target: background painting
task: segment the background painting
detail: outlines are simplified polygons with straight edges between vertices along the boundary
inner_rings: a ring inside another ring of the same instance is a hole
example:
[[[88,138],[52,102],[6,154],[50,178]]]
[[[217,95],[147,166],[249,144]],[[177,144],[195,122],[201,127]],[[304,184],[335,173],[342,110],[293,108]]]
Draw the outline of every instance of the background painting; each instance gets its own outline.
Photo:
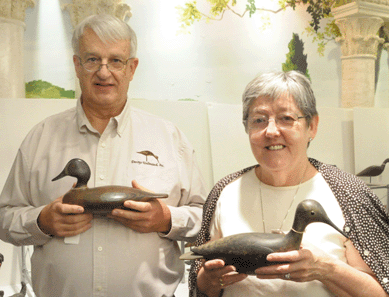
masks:
[[[182,33],[178,6],[184,7],[186,0],[159,1],[155,0],[124,0],[132,9],[132,16],[128,22],[136,32],[138,37],[138,55],[140,63],[129,91],[129,97],[159,100],[168,100],[191,99],[208,102],[239,104],[243,90],[247,83],[258,74],[273,70],[282,70],[282,64],[286,62],[289,51],[288,45],[294,34],[298,34],[304,45],[304,52],[307,56],[307,65],[319,106],[328,107],[339,107],[341,92],[341,58],[340,45],[333,41],[328,43],[322,57],[317,53],[318,45],[304,32],[311,18],[303,6],[299,6],[294,10],[289,8],[276,14],[268,13],[256,13],[250,17],[248,13],[242,18],[227,10],[221,21],[196,21],[186,29],[190,33]],[[72,1],[46,0],[38,0],[35,7],[26,10],[25,53],[25,82],[42,80],[65,90],[75,90],[76,80],[72,63],[71,37],[72,27],[69,12],[61,10],[61,4]],[[387,96],[387,52],[383,50],[378,63],[379,73],[377,84],[376,107],[388,107]],[[268,8],[277,7],[277,1],[254,1]],[[210,8],[206,0],[198,0],[197,5],[205,11]],[[240,0],[234,9],[243,12],[247,3]]]

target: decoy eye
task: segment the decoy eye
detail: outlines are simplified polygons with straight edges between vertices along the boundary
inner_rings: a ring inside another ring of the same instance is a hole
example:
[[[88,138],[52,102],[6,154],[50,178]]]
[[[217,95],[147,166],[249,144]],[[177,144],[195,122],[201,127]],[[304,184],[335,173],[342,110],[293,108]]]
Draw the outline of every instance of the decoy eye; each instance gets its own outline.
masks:
[[[314,216],[315,215],[315,211],[311,211],[311,215]]]

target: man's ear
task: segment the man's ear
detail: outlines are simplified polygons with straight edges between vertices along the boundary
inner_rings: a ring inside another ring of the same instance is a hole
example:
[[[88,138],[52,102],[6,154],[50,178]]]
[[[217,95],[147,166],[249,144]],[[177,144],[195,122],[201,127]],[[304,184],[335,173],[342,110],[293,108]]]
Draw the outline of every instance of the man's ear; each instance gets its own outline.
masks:
[[[82,69],[81,69],[82,67],[79,56],[73,55],[73,62],[75,67],[75,71],[78,78],[80,78],[80,76],[79,76]]]
[[[137,67],[139,63],[139,59],[138,58],[134,58],[129,61],[130,66],[129,64],[130,69],[129,70],[131,73],[130,81],[132,81],[133,78]]]

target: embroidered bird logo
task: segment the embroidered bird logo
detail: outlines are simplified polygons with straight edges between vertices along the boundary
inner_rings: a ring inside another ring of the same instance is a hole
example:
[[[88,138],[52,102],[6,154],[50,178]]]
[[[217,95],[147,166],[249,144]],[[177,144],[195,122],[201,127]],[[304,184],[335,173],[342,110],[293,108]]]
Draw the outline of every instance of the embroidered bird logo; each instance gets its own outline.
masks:
[[[159,161],[158,156],[154,155],[151,151],[146,150],[144,151],[136,152],[145,156],[146,156],[146,162],[148,161],[148,157],[151,156],[155,158],[157,161],[159,165]]]

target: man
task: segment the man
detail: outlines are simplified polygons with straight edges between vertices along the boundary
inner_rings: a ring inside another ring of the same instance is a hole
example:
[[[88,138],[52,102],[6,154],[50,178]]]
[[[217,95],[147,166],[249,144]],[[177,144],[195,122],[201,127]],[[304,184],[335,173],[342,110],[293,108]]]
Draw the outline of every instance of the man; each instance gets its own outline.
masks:
[[[183,134],[172,123],[127,105],[127,91],[138,64],[135,32],[125,23],[109,15],[90,16],[77,26],[73,35],[74,63],[82,94],[76,107],[48,118],[33,128],[22,144],[0,197],[0,220],[5,236],[1,239],[17,245],[34,245],[34,253],[32,257],[32,278],[34,290],[38,297],[135,296],[172,296],[182,276],[184,268],[178,257],[179,249],[176,240],[193,240],[199,230],[205,194],[204,184],[194,158],[194,151]],[[126,201],[124,205],[127,209],[117,209],[104,218],[85,213],[83,207],[62,203],[62,197],[71,187],[75,180],[69,177],[53,182],[52,178],[59,174],[69,160],[76,157],[83,159],[88,163],[92,171],[88,186],[93,187],[113,184],[146,188],[152,191],[170,195],[167,199],[144,202]]]

